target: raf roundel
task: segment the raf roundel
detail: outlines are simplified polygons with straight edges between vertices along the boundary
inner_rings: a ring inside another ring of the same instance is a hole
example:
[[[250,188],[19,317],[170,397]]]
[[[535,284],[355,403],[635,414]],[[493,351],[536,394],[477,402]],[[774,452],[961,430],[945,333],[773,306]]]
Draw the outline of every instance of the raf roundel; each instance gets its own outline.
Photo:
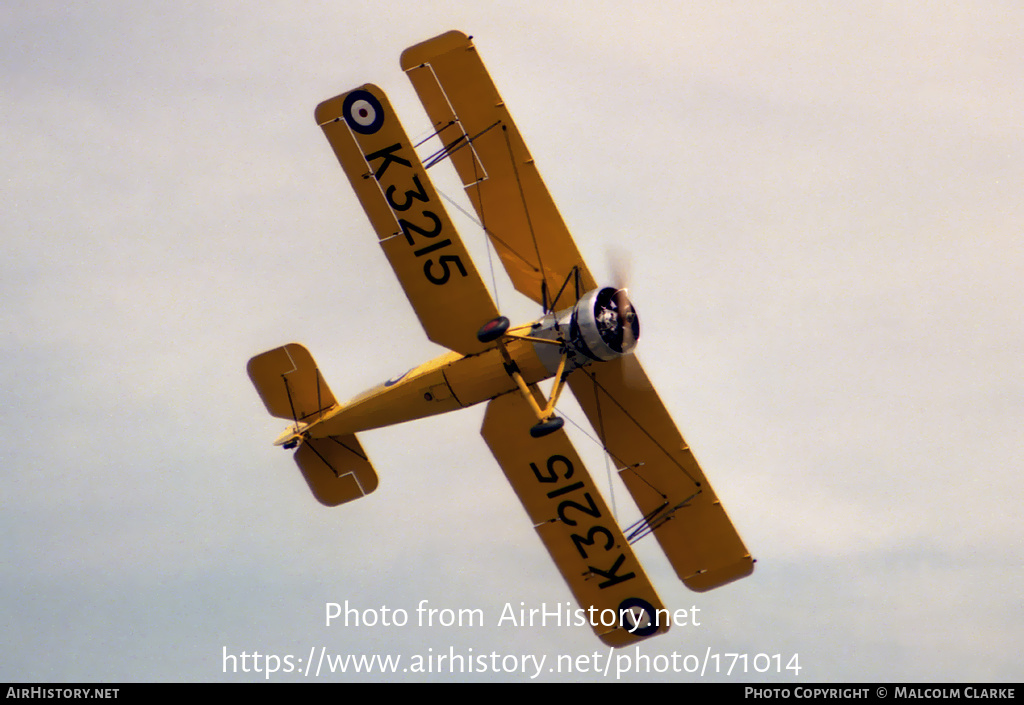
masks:
[[[650,602],[638,597],[630,597],[620,603],[618,610],[620,617],[626,613],[634,620],[633,625],[624,625],[632,633],[640,637],[646,637],[657,633],[662,625],[658,624],[658,611]],[[641,614],[647,616],[648,622],[645,626],[640,626],[642,618]]]
[[[381,128],[384,118],[384,111],[378,100],[370,93],[364,90],[354,90],[346,98],[343,105],[343,114],[348,125],[355,131],[362,134],[374,134]]]

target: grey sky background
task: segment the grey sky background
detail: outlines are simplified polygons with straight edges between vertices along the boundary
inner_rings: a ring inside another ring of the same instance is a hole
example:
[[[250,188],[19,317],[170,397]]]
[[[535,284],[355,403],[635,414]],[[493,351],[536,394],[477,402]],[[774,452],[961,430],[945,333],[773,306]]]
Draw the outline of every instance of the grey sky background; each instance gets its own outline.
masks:
[[[589,265],[600,278],[612,275],[610,259],[629,259],[632,295],[645,326],[638,354],[758,562],[753,577],[705,595],[686,591],[652,542],[636,549],[667,607],[700,609],[701,623],[643,643],[645,654],[798,655],[801,672],[706,674],[704,680],[839,681],[1019,681],[1024,619],[1021,527],[1024,336],[1020,322],[1024,153],[1021,136],[1024,10],[1012,2],[894,3],[864,0],[830,8],[819,3],[477,3],[104,3],[6,2],[0,10],[2,299],[3,480],[0,681],[258,680],[259,675],[222,673],[222,651],[307,656],[312,646],[338,654],[463,654],[608,654],[588,628],[497,626],[503,605],[561,604],[572,598],[479,435],[483,407],[360,435],[382,481],[375,495],[331,511],[314,502],[288,455],[269,444],[283,426],[267,416],[244,371],[250,355],[296,340],[310,348],[335,394],[342,399],[442,352],[424,337],[312,113],[320,101],[368,81],[383,87],[412,136],[428,132],[425,116],[397,63],[401,49],[454,27],[471,33]],[[464,628],[324,626],[324,603],[348,601],[361,609],[480,608],[488,624]],[[573,428],[578,448],[625,525],[636,511],[594,443]],[[522,674],[420,675],[333,675],[334,680],[529,680]],[[515,322],[538,314],[498,273],[498,303]],[[489,269],[480,229],[450,209],[485,278]],[[450,167],[430,170],[439,189],[468,208]],[[543,680],[605,680],[601,675],[543,673]],[[700,680],[696,674],[638,674],[631,679]],[[564,414],[585,424],[569,401]]]

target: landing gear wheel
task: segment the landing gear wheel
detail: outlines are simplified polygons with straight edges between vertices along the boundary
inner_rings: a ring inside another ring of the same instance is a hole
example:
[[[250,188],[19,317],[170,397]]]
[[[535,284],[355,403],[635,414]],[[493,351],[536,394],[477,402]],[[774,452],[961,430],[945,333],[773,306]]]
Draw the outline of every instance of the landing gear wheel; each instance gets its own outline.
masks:
[[[477,336],[478,340],[482,343],[488,343],[496,340],[506,333],[510,325],[509,319],[503,316],[501,316],[492,320],[479,329]]]
[[[564,424],[564,420],[559,417],[552,417],[544,421],[539,422],[530,429],[530,435],[534,438],[541,438],[561,429]]]

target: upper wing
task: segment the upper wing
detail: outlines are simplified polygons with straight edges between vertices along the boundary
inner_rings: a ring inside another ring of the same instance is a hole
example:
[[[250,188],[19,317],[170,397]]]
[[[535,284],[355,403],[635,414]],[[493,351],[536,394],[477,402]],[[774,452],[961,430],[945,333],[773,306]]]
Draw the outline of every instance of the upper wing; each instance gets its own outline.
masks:
[[[405,50],[401,58],[402,68],[407,72],[444,146],[438,157],[450,156],[478,215],[517,290],[539,303],[544,303],[543,285],[547,290],[548,303],[577,267],[584,292],[596,287],[518,131],[470,39],[460,32],[452,31]],[[567,286],[558,303],[568,306],[576,302],[574,286]]]
[[[680,579],[691,589],[704,591],[748,575],[753,571],[753,561],[690,450],[635,357],[629,355],[610,361],[582,368],[569,377],[568,383],[618,468],[620,475],[647,521],[665,553]]]
[[[621,646],[667,630],[669,625],[660,600],[564,431],[535,439],[528,432],[537,417],[521,394],[513,392],[489,401],[481,433],[522,503],[536,530],[598,636],[610,646]],[[625,628],[615,621],[622,620],[624,614]]]
[[[397,117],[383,92],[376,86],[366,85],[319,104],[315,114],[379,237],[381,245],[430,339],[457,352],[468,354],[482,351],[486,346],[477,340],[476,333],[480,326],[498,316],[498,312]]]

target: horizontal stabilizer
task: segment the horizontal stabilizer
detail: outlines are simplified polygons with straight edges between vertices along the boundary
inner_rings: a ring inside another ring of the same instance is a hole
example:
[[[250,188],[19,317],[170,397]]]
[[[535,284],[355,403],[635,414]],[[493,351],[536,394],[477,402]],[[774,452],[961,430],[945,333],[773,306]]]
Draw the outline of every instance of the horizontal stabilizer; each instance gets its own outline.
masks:
[[[310,489],[318,501],[327,506],[332,507],[361,497],[374,491],[378,485],[378,478],[355,434],[347,436],[329,436],[325,438],[309,439],[300,445],[294,457]]]
[[[270,415],[297,422],[277,440],[287,448],[298,446],[294,457],[310,489],[318,501],[327,506],[336,506],[373,492],[378,484],[378,478],[355,434],[310,438],[309,431],[320,419],[338,406],[334,396],[324,381],[314,360],[308,350],[299,344],[292,343],[255,356],[247,364],[248,373]]]
[[[299,344],[292,343],[252,357],[247,366],[248,373],[268,411],[272,416],[298,422],[311,422],[338,403],[322,378],[316,364],[308,350]]]

